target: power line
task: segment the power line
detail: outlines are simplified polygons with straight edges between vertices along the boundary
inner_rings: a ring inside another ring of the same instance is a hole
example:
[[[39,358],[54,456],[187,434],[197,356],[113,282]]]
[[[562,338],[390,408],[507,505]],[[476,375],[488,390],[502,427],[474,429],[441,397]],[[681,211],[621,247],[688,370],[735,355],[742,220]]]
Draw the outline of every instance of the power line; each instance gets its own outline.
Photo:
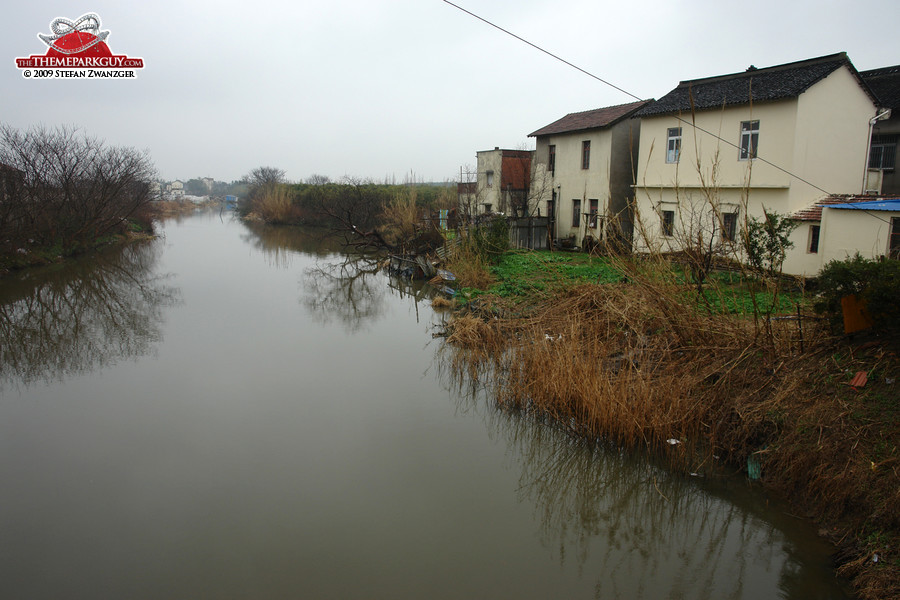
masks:
[[[519,36],[472,12],[448,0],[442,0],[446,3],[469,15],[538,50],[592,78],[625,94],[639,101],[643,99],[587,71],[549,51]]]
[[[549,56],[582,73],[639,101],[644,99],[572,63],[549,51],[472,12],[448,0],[442,1],[467,14]],[[757,155],[754,159],[764,163],[830,196],[834,194],[791,172]],[[676,120],[712,137],[717,140],[740,150],[740,146],[713,133],[697,125],[692,121],[685,120],[681,116],[675,115]]]

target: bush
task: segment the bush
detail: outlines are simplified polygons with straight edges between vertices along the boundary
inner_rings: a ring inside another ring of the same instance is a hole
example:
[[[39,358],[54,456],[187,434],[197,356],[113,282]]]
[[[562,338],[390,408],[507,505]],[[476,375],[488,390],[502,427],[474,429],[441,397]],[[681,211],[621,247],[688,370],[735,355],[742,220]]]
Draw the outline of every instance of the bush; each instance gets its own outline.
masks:
[[[477,226],[470,237],[470,242],[476,254],[492,262],[497,260],[501,256],[510,248],[509,237],[509,225],[505,217],[497,215]]]
[[[857,253],[854,257],[843,260],[830,261],[824,268],[818,278],[818,297],[814,305],[816,311],[829,317],[833,327],[838,328],[842,321],[841,299],[846,296],[855,295],[864,302],[867,310],[877,329],[895,333],[900,332],[900,305],[897,300],[900,296],[900,262],[892,260],[871,260],[863,257]]]

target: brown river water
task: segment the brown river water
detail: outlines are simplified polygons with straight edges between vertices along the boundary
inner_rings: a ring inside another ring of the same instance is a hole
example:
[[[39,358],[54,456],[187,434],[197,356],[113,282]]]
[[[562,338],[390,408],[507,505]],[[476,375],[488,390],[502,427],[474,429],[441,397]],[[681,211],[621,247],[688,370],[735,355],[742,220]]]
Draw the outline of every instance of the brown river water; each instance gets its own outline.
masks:
[[[482,392],[459,392],[449,380],[434,333],[445,317],[430,308],[427,287],[404,284],[374,270],[342,265],[345,258],[309,232],[247,225],[223,213],[209,212],[161,224],[159,240],[0,280],[0,599],[376,598],[835,599],[848,597],[829,565],[829,550],[813,527],[740,477],[716,480],[685,477],[613,448],[589,448],[547,425],[495,408]]]

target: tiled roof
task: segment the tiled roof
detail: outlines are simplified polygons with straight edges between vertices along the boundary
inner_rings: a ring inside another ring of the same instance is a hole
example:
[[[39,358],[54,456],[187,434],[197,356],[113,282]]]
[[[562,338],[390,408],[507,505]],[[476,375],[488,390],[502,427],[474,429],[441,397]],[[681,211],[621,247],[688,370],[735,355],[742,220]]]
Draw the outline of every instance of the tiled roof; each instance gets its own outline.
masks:
[[[890,67],[886,67],[867,71],[860,72],[860,75],[873,92],[879,99],[881,107],[894,109],[895,110],[900,109],[900,65]]]
[[[835,54],[766,68],[749,67],[745,72],[680,82],[677,87],[654,103],[638,111],[634,116],[641,117],[719,108],[726,106],[748,104],[752,98],[753,103],[772,101],[796,97],[839,68],[846,65],[855,74],[855,69],[844,52]],[[870,94],[864,85],[860,86]]]
[[[833,195],[822,199],[811,205],[791,215],[791,219],[802,221],[821,221],[823,207],[830,205],[845,204],[852,204],[864,202],[870,202],[878,198],[871,196]]]
[[[636,111],[652,102],[652,100],[641,101],[569,114],[558,120],[530,134],[529,137],[533,137],[573,132],[608,127],[623,119],[628,117]]]

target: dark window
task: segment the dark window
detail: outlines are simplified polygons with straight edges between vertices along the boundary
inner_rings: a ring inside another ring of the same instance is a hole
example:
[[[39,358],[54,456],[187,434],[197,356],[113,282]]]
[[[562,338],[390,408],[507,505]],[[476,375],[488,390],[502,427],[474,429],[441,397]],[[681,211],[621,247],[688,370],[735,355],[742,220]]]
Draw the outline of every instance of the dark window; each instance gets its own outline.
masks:
[[[737,227],[737,213],[722,213],[722,240],[728,242],[733,242],[735,239]]]
[[[680,158],[680,154],[682,135],[682,128],[668,128],[666,163],[678,163]]]
[[[890,135],[884,135],[882,136],[873,136],[870,150],[869,167],[873,169],[891,170],[895,168],[897,137]]]
[[[589,222],[588,227],[592,229],[598,228],[597,227],[598,218],[597,220],[599,204],[598,199],[589,199]]]
[[[591,142],[588,140],[582,142],[582,169],[589,169],[590,163],[590,156]]]
[[[741,122],[741,132],[739,160],[745,160],[757,157],[759,134],[759,120],[754,121],[747,121]]]
[[[581,199],[573,199],[572,204],[572,227],[580,227],[581,211]]]
[[[820,230],[820,225],[810,225],[809,236],[809,253],[817,253],[818,251]]]
[[[551,175],[555,173],[556,145],[548,145],[548,168]]]
[[[664,236],[671,237],[674,232],[674,214],[675,214],[673,210],[662,210],[661,216],[662,232]]]

